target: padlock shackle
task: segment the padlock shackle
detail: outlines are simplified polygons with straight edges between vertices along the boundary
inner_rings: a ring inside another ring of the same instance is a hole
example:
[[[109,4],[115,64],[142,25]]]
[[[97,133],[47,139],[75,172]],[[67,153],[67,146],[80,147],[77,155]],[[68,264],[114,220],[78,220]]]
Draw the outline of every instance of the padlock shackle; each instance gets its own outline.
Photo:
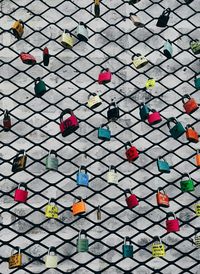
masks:
[[[109,68],[102,68],[101,71],[101,73],[105,71],[110,72]]]
[[[193,39],[195,40],[190,40],[190,46],[192,42],[199,42],[199,40],[197,39]]]
[[[115,100],[116,99],[111,99],[111,103],[109,104],[109,108],[110,110],[111,106],[114,106],[116,109],[118,106]]]
[[[162,244],[162,242],[160,236],[154,236],[153,239],[154,244],[155,242],[159,242],[161,246]]]
[[[132,59],[133,61],[135,57],[139,57],[143,55],[139,53],[133,53]]]
[[[131,238],[127,236],[125,236],[124,239],[124,245],[128,245],[127,244],[128,241],[130,246],[131,246]]]
[[[20,19],[17,21],[22,24],[23,28],[25,24],[25,23]]]
[[[74,203],[75,203],[77,199],[79,201],[77,202],[83,201],[82,197],[80,196],[78,196],[74,198]]]
[[[158,155],[157,160],[162,160],[166,162],[167,162],[164,157],[165,156],[159,156]]]
[[[189,94],[185,94],[182,98],[182,103],[185,104],[185,99],[191,99],[190,95]]]
[[[27,187],[25,183],[19,183],[18,185],[18,189],[21,189],[21,187],[24,187],[25,190],[27,190]]]
[[[82,165],[81,164],[79,168],[79,172],[80,172],[84,170],[86,175],[87,172],[87,170],[86,166]]]
[[[22,150],[19,150],[15,157],[16,159],[20,157],[21,153],[24,157],[26,155],[26,151],[24,149],[20,149]]]
[[[132,192],[131,189],[127,189],[125,190],[124,191],[125,195],[127,198],[127,193],[130,193],[132,196]]]
[[[88,99],[93,96],[93,97],[98,96],[100,96],[96,93],[94,92],[88,95]]]
[[[12,248],[11,252],[11,256],[14,255],[14,252],[16,248],[18,250],[17,254],[21,254],[21,248],[18,246],[16,246]]]
[[[158,187],[157,192],[157,193],[161,193],[161,190],[165,195],[165,192],[163,188],[164,187]]]
[[[124,144],[125,146],[126,151],[127,149],[129,144],[130,147],[132,147],[132,141],[129,141]]]
[[[114,165],[110,165],[109,167],[109,171],[114,170],[116,174],[117,170],[116,167]]]
[[[171,117],[167,119],[167,125],[170,130],[171,128],[170,123],[172,122],[176,124],[178,123],[177,119],[175,117]]]
[[[175,220],[176,218],[176,216],[174,212],[168,212],[166,216],[168,221],[169,217],[174,217]]]
[[[55,252],[53,253],[56,254],[56,247],[52,246],[50,246],[48,250],[48,254],[49,256],[51,252]]]
[[[4,112],[4,119],[10,118],[9,117],[9,111],[6,109]]]
[[[190,179],[191,179],[190,173],[183,173],[182,176],[182,180],[185,176],[186,177]]]
[[[63,110],[60,115],[60,122],[63,122],[63,116],[66,114],[70,114],[72,117],[74,115],[72,110],[70,108],[66,108],[68,109]]]
[[[104,128],[105,126],[109,131],[109,126],[105,124],[101,124],[100,128]]]
[[[162,15],[169,15],[171,11],[170,7],[169,9],[168,7],[167,9],[163,11]]]
[[[37,77],[35,80],[35,84],[37,84],[37,82],[41,81],[41,77]]]
[[[186,129],[192,128],[190,129],[194,130],[194,128],[191,124],[188,124],[186,125]]]
[[[53,203],[56,204],[56,199],[54,198],[49,198],[48,203],[49,205]]]
[[[54,150],[49,150],[49,151],[48,155],[52,155],[53,153],[57,158],[57,152]]]
[[[82,228],[79,232],[78,238],[81,239],[81,236],[84,235],[85,235],[85,238],[87,238],[87,234],[85,230],[83,229]]]
[[[86,24],[84,22],[80,21],[79,24],[80,25],[85,26],[83,27],[87,28]]]

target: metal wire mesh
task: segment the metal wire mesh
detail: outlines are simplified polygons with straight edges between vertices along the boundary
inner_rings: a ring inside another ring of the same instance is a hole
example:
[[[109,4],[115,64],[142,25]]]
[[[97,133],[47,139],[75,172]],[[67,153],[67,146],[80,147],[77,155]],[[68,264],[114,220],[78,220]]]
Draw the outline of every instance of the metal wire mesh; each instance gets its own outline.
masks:
[[[199,59],[191,51],[189,41],[199,37],[199,0],[194,0],[189,6],[184,0],[176,1],[159,0],[155,1],[144,0],[134,5],[118,0],[100,2],[100,18],[94,17],[94,1],[7,0],[0,1],[1,7],[1,73],[1,120],[5,109],[9,110],[13,127],[7,133],[1,126],[1,175],[0,200],[1,220],[0,257],[2,261],[1,273],[178,273],[198,273],[199,253],[192,241],[200,220],[195,214],[194,206],[199,201],[199,171],[193,160],[199,145],[188,142],[184,136],[176,140],[171,137],[165,120],[172,116],[176,117],[185,125],[190,124],[199,130],[199,110],[190,115],[185,114],[182,103],[182,96],[188,93],[198,101],[200,96],[194,85],[194,75],[199,72]],[[74,133],[64,138],[59,131],[59,117],[62,110],[71,107],[79,121],[80,128]],[[139,115],[139,106],[143,101],[161,112],[162,122],[155,126],[150,126],[146,121],[142,122]],[[16,174],[11,172],[13,158],[20,149],[25,149],[28,157],[25,170]],[[20,246],[23,257],[23,265],[19,268],[8,270],[8,258],[14,246]],[[175,211],[180,223],[180,232],[167,234],[165,225],[166,215],[168,211]],[[166,249],[166,256],[161,259],[151,257],[151,248],[154,236],[161,236]],[[76,242],[80,229],[84,229],[87,233],[89,241],[89,252],[84,254],[77,253]],[[50,197],[55,197],[59,210],[59,219],[47,219],[43,213]],[[126,160],[124,143],[132,140],[140,153],[139,159],[132,164]],[[55,246],[58,257],[58,267],[50,271],[45,266],[44,259],[50,246]],[[55,149],[58,155],[59,167],[58,172],[48,171],[45,167],[45,160],[50,149]],[[71,211],[74,198],[78,196],[83,197],[87,207],[86,214],[74,218]],[[29,194],[27,202],[23,204],[16,203],[13,198],[18,183],[26,183]],[[155,198],[158,187],[163,187],[170,197],[170,209],[161,208],[157,206]],[[180,188],[180,182],[184,172],[189,172],[195,183],[195,192],[183,193]],[[76,185],[76,174],[80,165],[87,166],[89,177],[89,186],[85,188]],[[21,18],[25,23],[25,33],[19,41],[11,34],[10,28],[14,20]],[[130,187],[139,199],[139,206],[131,210],[127,208],[123,191]],[[115,122],[107,122],[107,110],[113,98],[117,101],[120,111],[120,118]],[[75,30],[80,21],[85,22],[89,31],[89,41],[85,43],[77,40]],[[65,28],[71,31],[75,42],[74,47],[70,50],[62,47],[60,40],[62,32]],[[125,259],[122,255],[122,245],[125,236],[130,236],[134,246],[134,257]],[[150,63],[139,71],[132,66],[132,55],[138,52],[145,55]],[[100,93],[103,104],[96,109],[92,110],[86,106],[88,95],[96,91]],[[34,82],[37,77],[41,77],[49,89],[42,98],[36,98],[34,92]],[[158,170],[156,164],[157,157],[163,155],[172,166],[171,174],[161,174]],[[109,125],[112,135],[110,142],[100,141],[97,137],[98,128],[103,123]],[[99,72],[108,66],[113,75],[111,83],[101,86],[97,82]],[[168,26],[164,29],[156,27],[156,22],[161,13],[170,6],[171,10]],[[115,185],[106,183],[106,175],[111,164],[115,166],[119,174],[119,183]],[[20,52],[28,52],[36,57],[37,63],[33,66],[25,66],[18,57]],[[174,53],[172,59],[166,59],[162,52],[166,38],[172,41]],[[42,50],[47,45],[51,55],[49,67],[43,67]],[[144,24],[144,28],[138,28],[133,25],[129,16],[130,12],[137,14]],[[156,87],[151,90],[144,90],[146,80],[152,77],[156,80]],[[101,206],[101,220],[97,220],[97,205]]]

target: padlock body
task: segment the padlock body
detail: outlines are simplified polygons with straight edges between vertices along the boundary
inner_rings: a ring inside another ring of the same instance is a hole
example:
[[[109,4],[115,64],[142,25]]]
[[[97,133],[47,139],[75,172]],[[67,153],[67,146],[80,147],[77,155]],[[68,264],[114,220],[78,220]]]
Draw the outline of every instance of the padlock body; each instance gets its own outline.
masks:
[[[162,119],[159,112],[155,112],[148,115],[148,121],[150,125],[153,125],[161,122],[162,120]]]
[[[181,189],[183,192],[187,192],[194,191],[194,183],[192,179],[187,179],[189,180],[185,180],[181,181],[180,185],[181,183]]]
[[[197,154],[195,157],[196,162],[196,166],[200,167],[200,154]]]
[[[148,79],[145,85],[146,89],[150,89],[154,88],[156,83],[155,79]]]
[[[48,218],[58,218],[58,208],[57,206],[48,204],[45,209],[45,216]]]
[[[137,150],[133,145],[131,148],[130,146],[130,148],[126,150],[126,156],[129,162],[133,162],[135,160],[139,157],[139,154]]]
[[[166,41],[164,45],[164,49],[163,52],[164,50],[164,54],[169,60],[171,58],[173,53],[173,49],[171,43],[168,41]]]
[[[115,108],[111,108],[107,111],[107,115],[108,121],[117,121],[115,120],[119,119],[119,108],[117,107],[113,107]]]
[[[14,197],[14,200],[18,202],[26,202],[26,201],[28,197],[28,191],[20,189],[16,189]]]
[[[82,172],[78,172],[77,175],[77,179],[76,177],[77,183],[77,185],[82,186],[88,186],[89,184],[89,177],[87,173]]]
[[[152,256],[155,257],[164,257],[165,255],[165,249],[164,244],[153,244],[152,247]]]
[[[190,128],[189,127],[186,131],[186,136],[187,140],[191,141],[189,142],[198,143],[199,142],[199,138],[198,134],[194,129]]]
[[[169,16],[168,15],[164,15],[162,14],[158,19],[156,26],[159,27],[166,27],[169,19]]]
[[[196,204],[195,206],[195,210],[196,216],[200,216],[200,204]]]
[[[77,241],[77,252],[87,252],[88,250],[88,248],[89,244],[88,239],[84,238],[81,239],[80,237]]]
[[[86,207],[84,202],[82,201],[81,201],[74,203],[72,206],[72,212],[74,216],[79,215],[80,215],[86,212]]]
[[[166,224],[167,232],[176,232],[180,230],[179,226],[179,222],[178,219],[174,219],[172,220],[166,220]]]
[[[156,195],[157,202],[158,206],[165,207],[169,207],[169,199],[168,195],[164,194],[165,193],[158,192]]]
[[[4,118],[3,121],[3,126],[5,131],[9,131],[9,130],[11,127],[11,121],[10,117],[6,117],[8,118]]]
[[[196,78],[194,81],[196,89],[200,89],[200,78]]]
[[[36,59],[30,54],[26,53],[22,53],[21,52],[20,57],[23,63],[27,64],[28,65],[34,65],[36,63]]]
[[[133,258],[133,245],[129,245],[125,244],[122,246],[123,257],[126,258]]]
[[[142,121],[144,121],[148,118],[149,114],[149,108],[145,105],[144,105],[140,107],[140,116]]]
[[[200,236],[199,235],[195,235],[195,239],[194,242],[196,247],[199,248],[200,248]]]
[[[40,97],[46,93],[46,87],[44,81],[40,80],[35,84],[35,93],[36,97]]]
[[[46,169],[50,170],[54,170],[57,171],[58,169],[58,161],[57,157],[53,156],[51,154],[47,156],[46,161]]]
[[[184,104],[183,106],[187,114],[190,114],[197,110],[199,107],[195,100],[195,99],[192,98],[190,99],[185,103]]]
[[[62,34],[61,43],[62,45],[67,48],[70,49],[73,47],[73,39],[69,33],[64,33]]]
[[[157,160],[157,162],[158,170],[163,173],[170,173],[170,167],[168,163],[164,160]]]
[[[25,168],[27,158],[26,155],[22,155],[24,156],[20,156],[15,158],[14,159],[12,166],[12,172],[16,173],[17,172],[24,170]]]
[[[45,262],[46,269],[47,268],[56,268],[57,266],[57,260],[58,262],[57,257],[56,255],[46,255]]]
[[[79,24],[77,28],[77,36],[80,41],[82,41],[87,42],[88,40],[88,32],[87,28],[83,25]]]
[[[89,100],[88,101],[87,106],[92,109],[94,109],[101,105],[102,103],[102,102],[99,96],[97,95],[95,96],[90,96]]]
[[[46,46],[43,51],[43,60],[44,66],[48,66],[49,65],[49,61],[50,57],[48,48]]]
[[[60,123],[60,130],[63,137],[64,137],[72,133],[78,129],[79,127],[77,119],[73,114],[72,116],[71,116],[64,121]]]
[[[99,84],[105,84],[110,82],[111,81],[112,75],[110,71],[106,71],[102,72],[99,74],[98,81]]]
[[[9,269],[17,268],[18,267],[22,266],[22,254],[18,253],[14,254],[9,257]]]
[[[130,196],[126,198],[126,202],[128,206],[129,209],[131,209],[137,206],[138,205],[139,205],[138,199],[137,198],[135,194],[131,194]]]
[[[99,128],[98,131],[98,138],[105,141],[109,141],[111,137],[111,133],[109,129],[105,128]]]
[[[133,59],[133,64],[136,69],[139,69],[143,67],[148,64],[148,62],[147,58],[143,56],[140,56]]]
[[[17,21],[13,24],[12,29],[13,33],[16,38],[20,39],[22,36],[24,32],[24,28],[22,23],[19,21]]]
[[[196,40],[198,41],[192,41],[190,45],[191,45],[191,48],[193,52],[195,55],[200,53],[200,41]]]
[[[173,126],[170,130],[171,136],[175,139],[179,138],[183,133],[184,135],[185,130],[183,126],[180,122],[177,122],[176,125]]]
[[[107,175],[107,181],[108,183],[112,183],[117,184],[118,182],[118,175],[114,170],[113,172],[112,170],[108,172]]]

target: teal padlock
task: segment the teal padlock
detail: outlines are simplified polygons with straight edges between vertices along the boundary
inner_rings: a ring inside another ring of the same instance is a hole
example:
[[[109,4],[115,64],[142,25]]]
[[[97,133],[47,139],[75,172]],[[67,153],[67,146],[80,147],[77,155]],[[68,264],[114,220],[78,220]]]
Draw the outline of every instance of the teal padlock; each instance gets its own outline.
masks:
[[[195,187],[194,189],[194,183],[192,179],[191,178],[189,173],[184,173],[182,178],[183,178],[181,181],[180,186],[181,184],[181,190],[184,192],[189,192],[194,191]],[[186,177],[188,179],[183,179]]]
[[[77,252],[88,252],[89,246],[89,242],[87,238],[86,231],[84,230],[80,230],[79,235],[77,241]],[[81,236],[84,235],[84,238]]]
[[[126,258],[133,258],[133,245],[131,243],[131,239],[128,237],[124,237],[124,243],[122,247],[123,257]],[[128,242],[130,243],[127,243]]]
[[[200,77],[197,78],[197,74],[196,73],[194,81],[196,89],[200,89]]]
[[[98,130],[98,138],[105,141],[109,141],[111,137],[111,133],[109,127],[105,125],[101,125],[101,126]]]
[[[181,123],[177,121],[177,119],[173,117],[172,117],[168,119],[167,120],[167,125],[171,134],[171,135],[174,139],[178,139],[179,137],[185,133],[185,129]],[[170,123],[172,122],[175,124],[172,128],[170,124]]]
[[[46,87],[44,81],[40,79],[42,78],[38,77],[35,81],[35,93],[36,97],[40,97],[44,95],[46,92]]]
[[[200,41],[198,39],[190,41],[190,45],[191,49],[195,55],[199,54],[200,52]]]
[[[81,166],[80,165],[79,170],[77,174],[77,185],[82,186],[88,186],[89,184],[89,175],[87,174],[87,170],[85,166]]]
[[[162,157],[158,157],[157,162],[158,170],[163,173],[170,173],[170,167],[167,161]]]
[[[57,154],[55,150],[50,150],[48,155],[46,159],[46,169],[50,170],[54,170],[57,171],[58,169],[58,161]]]
[[[144,103],[143,102],[140,106],[139,112],[141,120],[144,121],[148,118],[150,110],[150,108]]]
[[[173,54],[173,50],[171,41],[169,40],[167,40],[164,45],[164,47],[163,52],[165,56],[169,59],[171,58]]]

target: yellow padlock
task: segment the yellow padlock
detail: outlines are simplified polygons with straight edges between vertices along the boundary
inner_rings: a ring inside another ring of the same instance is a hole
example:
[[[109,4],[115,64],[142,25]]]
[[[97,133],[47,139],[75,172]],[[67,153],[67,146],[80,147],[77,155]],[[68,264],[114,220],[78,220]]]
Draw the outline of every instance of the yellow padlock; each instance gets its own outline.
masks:
[[[58,218],[58,208],[55,203],[55,199],[51,199],[53,198],[49,199],[48,205],[46,206],[45,211],[45,216],[48,218]]]
[[[150,89],[154,88],[156,83],[155,79],[150,78],[150,79],[147,80],[145,85],[146,89]]]
[[[153,243],[152,248],[152,256],[155,257],[164,257],[166,255],[165,250],[164,244],[162,242],[159,236],[158,236],[154,238],[154,242],[157,238],[159,243]]]
[[[54,247],[49,247],[48,254],[46,256],[45,260],[45,264],[46,268],[56,268],[58,263],[58,259],[56,253],[56,248]]]
[[[132,58],[132,60],[133,64],[136,69],[139,69],[143,67],[148,64],[149,60],[148,62],[147,58],[139,53],[135,54],[134,54]]]
[[[94,109],[99,106],[101,105],[102,101],[99,96],[100,95],[95,94],[97,93],[93,93],[90,95],[88,95],[88,101],[87,106],[92,109]]]
[[[200,216],[200,204],[196,204],[195,206],[195,210],[196,216]]]
[[[21,38],[24,32],[24,24],[22,20],[19,20],[15,21],[11,29],[15,37],[19,39],[20,38]]]
[[[61,44],[65,47],[71,49],[73,46],[73,39],[70,33],[66,28],[63,32],[61,39]]]
[[[22,266],[22,256],[21,252],[20,247],[14,247],[16,248],[14,249],[12,249],[11,254],[11,256],[9,258],[9,269],[17,268],[21,266]],[[17,249],[18,250],[17,253],[14,253],[14,250]]]

